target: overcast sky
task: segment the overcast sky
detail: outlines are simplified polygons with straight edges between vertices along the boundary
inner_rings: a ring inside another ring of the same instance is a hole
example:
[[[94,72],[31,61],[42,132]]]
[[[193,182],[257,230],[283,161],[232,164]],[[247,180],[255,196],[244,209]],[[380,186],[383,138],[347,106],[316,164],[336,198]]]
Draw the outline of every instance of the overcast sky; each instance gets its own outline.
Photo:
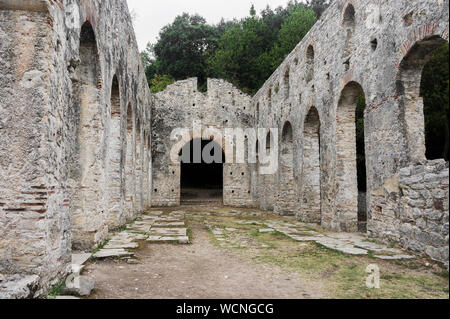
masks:
[[[228,20],[235,18],[239,19],[249,15],[251,4],[253,3],[258,14],[263,9],[268,5],[273,9],[281,5],[285,6],[289,0],[127,0],[130,12],[135,16],[134,26],[140,50],[143,50],[148,42],[155,43],[159,33],[162,27],[173,22],[176,16],[184,12],[187,12],[192,14],[197,13],[204,17],[208,23],[218,23],[222,17]]]

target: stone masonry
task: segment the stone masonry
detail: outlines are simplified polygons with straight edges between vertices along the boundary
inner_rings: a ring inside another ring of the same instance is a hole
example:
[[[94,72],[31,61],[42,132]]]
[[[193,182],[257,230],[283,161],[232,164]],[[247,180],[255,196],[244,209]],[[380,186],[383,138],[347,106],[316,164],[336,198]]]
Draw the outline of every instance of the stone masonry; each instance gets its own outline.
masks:
[[[150,97],[126,2],[121,0],[94,1],[0,0],[0,168],[0,273],[4,275],[17,274],[38,276],[37,284],[33,285],[32,293],[39,294],[64,276],[69,270],[72,249],[90,249],[108,236],[108,230],[116,228],[131,220],[148,205],[149,178],[145,178],[135,167],[143,167],[149,172],[150,159],[147,155],[138,157],[150,143]]]
[[[224,203],[229,205],[267,209],[282,215],[293,215],[304,222],[315,222],[332,231],[356,232],[358,228],[358,210],[367,212],[367,235],[386,241],[393,241],[441,262],[448,262],[448,184],[423,177],[421,187],[428,190],[420,195],[427,204],[417,206],[407,190],[418,185],[410,185],[399,177],[399,172],[406,167],[425,165],[425,149],[423,103],[419,93],[422,68],[437,47],[448,41],[448,1],[410,1],[336,0],[251,100],[233,101],[232,96],[243,96],[237,91],[213,85],[217,80],[210,80],[206,95],[196,92],[195,80],[179,81],[155,97],[152,127],[153,140],[152,155],[154,163],[152,205],[178,205],[180,196],[179,166],[172,167],[168,163],[168,152],[175,143],[168,138],[172,129],[178,127],[192,127],[192,121],[204,121],[212,127],[236,127],[277,128],[279,151],[279,170],[273,175],[258,174],[258,165],[247,164],[240,167],[244,175],[229,175],[229,163],[224,168]],[[362,93],[366,97],[365,124],[366,168],[368,192],[359,195],[357,181],[355,112],[358,100]],[[406,219],[403,215],[414,207],[418,215],[435,210],[435,219]],[[445,177],[445,164],[441,163],[433,169],[437,175]],[[264,143],[269,150],[271,137],[268,133],[266,141],[258,140],[259,147]],[[242,121],[241,115],[244,109],[249,121]],[[230,201],[229,184],[234,191]],[[433,199],[435,193],[442,198]],[[366,197],[366,205],[361,203]]]
[[[19,297],[40,296],[69,272],[72,250],[89,250],[107,238],[109,232],[131,221],[149,206],[176,206],[180,204],[180,164],[170,162],[170,152],[179,150],[195,136],[193,122],[209,129],[199,133],[206,139],[215,139],[215,129],[234,128],[262,128],[265,136],[249,141],[262,150],[277,150],[279,166],[275,174],[260,175],[260,163],[237,163],[227,152],[235,146],[218,141],[228,159],[223,169],[223,205],[239,207],[256,207],[283,215],[295,216],[301,222],[315,222],[334,232],[356,232],[358,228],[358,197],[354,116],[359,95],[364,94],[367,104],[365,112],[365,135],[367,186],[366,203],[368,236],[387,242],[395,242],[412,251],[448,265],[448,162],[426,160],[425,152],[423,101],[419,94],[422,68],[436,49],[449,40],[449,0],[335,0],[305,37],[252,98],[223,80],[209,79],[207,93],[198,92],[196,78],[177,82],[158,94],[150,94],[125,0],[0,0],[0,216],[0,274],[24,285],[12,295]],[[189,141],[171,140],[171,133],[174,128],[189,128]],[[277,129],[277,137],[268,128]]]

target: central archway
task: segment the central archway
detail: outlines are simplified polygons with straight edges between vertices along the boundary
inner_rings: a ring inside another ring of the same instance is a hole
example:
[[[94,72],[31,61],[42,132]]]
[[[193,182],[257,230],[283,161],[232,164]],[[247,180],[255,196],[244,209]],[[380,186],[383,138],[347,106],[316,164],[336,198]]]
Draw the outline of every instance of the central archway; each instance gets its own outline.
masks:
[[[225,162],[225,155],[221,146],[217,143],[210,140],[194,139],[185,145],[180,152],[181,160],[181,177],[180,181],[181,195],[181,203],[185,204],[203,202],[219,202],[223,203],[223,166]]]

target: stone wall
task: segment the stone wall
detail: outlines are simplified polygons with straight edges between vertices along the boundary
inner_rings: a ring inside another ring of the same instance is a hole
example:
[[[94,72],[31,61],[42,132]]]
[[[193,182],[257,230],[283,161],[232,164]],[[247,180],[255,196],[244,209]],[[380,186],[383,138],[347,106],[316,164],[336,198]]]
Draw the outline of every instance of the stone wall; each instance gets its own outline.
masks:
[[[426,256],[436,261],[443,262],[448,268],[448,258],[449,248],[448,244],[449,190],[449,163],[441,160],[424,161],[420,164],[407,167],[401,169],[398,176],[385,185],[382,192],[375,194],[380,204],[370,216],[371,234],[387,241],[399,242],[405,248]]]
[[[137,157],[136,146],[143,152],[144,146],[136,136],[137,130],[150,139],[150,106],[151,100],[126,2],[122,0],[100,1],[86,0],[80,1],[0,0],[0,9],[0,135],[0,274],[39,275],[39,280],[34,289],[41,292],[60,279],[69,269],[72,249],[90,249],[108,236],[108,231],[135,217],[146,206],[141,204],[125,205],[125,198],[139,199],[136,194],[148,193],[149,182],[135,182],[142,177],[137,175],[134,167],[151,164]],[[131,133],[126,137],[127,105],[131,106]],[[127,148],[132,159],[126,160]],[[134,176],[127,180],[125,171]],[[132,167],[125,169],[125,163]]]
[[[401,196],[393,195],[391,208],[386,207],[385,191],[391,195],[392,184],[401,169],[425,160],[425,151],[423,112],[423,102],[419,95],[420,87],[420,75],[423,67],[436,48],[448,41],[448,1],[379,1],[363,0],[355,1],[335,0],[310,31],[272,75],[253,98],[253,105],[258,105],[259,115],[256,125],[260,127],[277,127],[280,133],[288,122],[293,128],[294,153],[292,166],[295,184],[292,188],[296,195],[284,197],[284,206],[296,207],[295,214],[304,221],[317,219],[325,228],[338,231],[356,231],[358,227],[358,197],[354,115],[360,93],[365,95],[367,106],[365,112],[365,142],[366,152],[368,231],[369,235],[385,240],[403,240],[398,234],[400,212],[406,204]],[[268,208],[273,192],[284,194],[283,173],[281,169],[272,180],[259,175],[257,189],[261,207]],[[318,150],[312,149],[310,109],[318,110]],[[377,216],[380,208],[395,218]],[[282,213],[281,205],[275,205],[275,212]],[[314,158],[318,159],[318,164],[312,164]],[[320,167],[317,173],[312,167]]]
[[[366,225],[358,222],[358,206],[366,206],[368,234],[376,238],[404,243],[412,241],[399,232],[402,212],[408,209],[408,200],[399,192],[399,170],[425,160],[425,149],[423,103],[420,93],[420,78],[423,67],[435,50],[448,40],[448,0],[407,1],[335,0],[309,32],[249,102],[245,101],[254,120],[251,124],[256,128],[276,128],[279,133],[275,144],[279,146],[279,169],[273,175],[260,175],[256,166],[248,165],[252,177],[248,180],[235,175],[231,181],[226,175],[226,194],[224,202],[231,205],[255,204],[283,215],[294,215],[305,222],[317,222],[327,229],[351,232],[366,229]],[[154,167],[153,178],[158,194],[154,205],[178,205],[179,167],[161,163],[169,149],[168,135],[171,129],[180,124],[190,124],[192,119],[203,119],[194,104],[206,98],[195,90],[195,83],[189,81],[176,84],[156,97],[153,127],[153,159],[159,163]],[[365,97],[367,106],[364,114],[367,182],[366,205],[359,204],[356,157],[356,138],[355,115],[356,107],[361,94]],[[220,100],[211,100],[203,114],[215,114],[206,121],[212,126],[242,125],[242,121],[223,109]],[[250,189],[252,199],[229,196],[228,190],[243,185],[237,194],[243,194]],[[227,87],[217,86],[213,95],[208,88],[207,98],[227,95]],[[445,260],[445,256],[437,257],[433,249],[434,259]],[[425,252],[428,247],[420,246],[420,251]]]
[[[152,112],[152,163],[153,167],[152,195],[151,202],[152,206],[170,206],[179,205],[181,193],[180,187],[181,167],[179,163],[173,163],[169,157],[173,146],[178,147],[176,153],[186,144],[190,142],[191,138],[180,145],[176,146],[178,141],[170,139],[172,131],[177,128],[186,128],[192,138],[193,136],[194,123],[201,124],[204,130],[200,133],[207,135],[205,139],[209,139],[213,136],[205,132],[207,128],[223,131],[226,128],[248,128],[253,127],[254,119],[253,109],[250,104],[251,98],[223,80],[208,79],[206,94],[199,92],[197,88],[197,79],[193,78],[183,81],[179,81],[169,86],[165,91],[155,94]],[[229,158],[223,167],[223,201],[225,205],[242,207],[255,205],[250,181],[252,176],[251,166],[246,164],[239,164]],[[225,154],[232,146],[226,146],[223,138],[218,144],[222,146]]]

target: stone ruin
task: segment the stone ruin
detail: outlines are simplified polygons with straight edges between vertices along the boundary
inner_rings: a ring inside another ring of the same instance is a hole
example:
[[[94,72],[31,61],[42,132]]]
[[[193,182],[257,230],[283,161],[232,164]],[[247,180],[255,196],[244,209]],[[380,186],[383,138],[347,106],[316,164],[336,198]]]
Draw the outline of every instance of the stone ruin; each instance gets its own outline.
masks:
[[[169,138],[173,128],[190,127],[195,120],[214,128],[278,128],[278,142],[268,131],[266,139],[258,140],[258,147],[268,149],[278,144],[279,169],[273,174],[259,174],[259,164],[223,163],[223,204],[228,206],[260,208],[308,222],[318,223],[326,229],[341,232],[357,232],[359,223],[367,223],[367,236],[396,244],[448,266],[449,166],[444,160],[426,160],[425,152],[423,101],[419,94],[422,69],[436,48],[449,40],[449,0],[335,0],[311,30],[267,81],[253,98],[223,80],[209,79],[207,93],[198,92],[196,78],[178,82],[156,95],[150,94],[125,0],[0,0],[0,177],[0,274],[21,280],[30,290],[15,297],[39,296],[69,273],[72,250],[90,250],[108,237],[108,233],[131,221],[150,206],[178,206],[182,200],[182,165],[171,163],[169,154],[175,142]],[[362,93],[368,103],[364,114],[367,185],[367,194],[358,194],[356,157],[355,108]],[[364,208],[366,220],[358,220],[358,206]],[[228,145],[220,144],[225,153]]]

